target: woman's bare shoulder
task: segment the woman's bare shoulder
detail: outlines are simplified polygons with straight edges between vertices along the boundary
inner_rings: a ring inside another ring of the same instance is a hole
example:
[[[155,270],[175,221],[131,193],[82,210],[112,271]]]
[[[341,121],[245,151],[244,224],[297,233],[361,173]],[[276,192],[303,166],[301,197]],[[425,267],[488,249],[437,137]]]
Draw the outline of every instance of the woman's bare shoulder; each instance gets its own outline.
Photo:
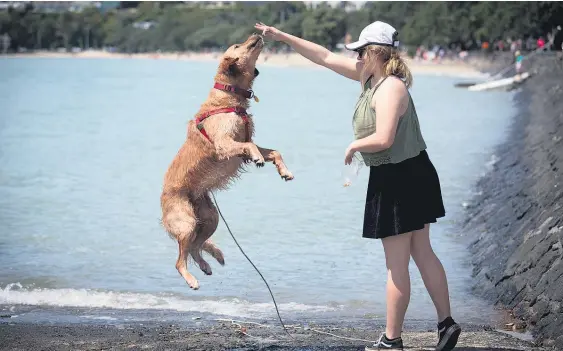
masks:
[[[398,104],[401,114],[405,112],[408,101],[408,90],[404,82],[400,78],[393,76],[389,76],[382,82],[380,86],[375,93],[372,99],[371,104],[374,109],[378,102],[388,104]]]
[[[403,80],[398,77],[394,76],[388,76],[382,84],[381,87],[385,87],[387,89],[398,92],[400,91],[405,92],[407,92],[407,88]]]
[[[404,82],[400,78],[393,76],[388,76],[381,84],[374,95],[374,100],[376,97],[395,98],[401,99],[408,95],[408,90]]]

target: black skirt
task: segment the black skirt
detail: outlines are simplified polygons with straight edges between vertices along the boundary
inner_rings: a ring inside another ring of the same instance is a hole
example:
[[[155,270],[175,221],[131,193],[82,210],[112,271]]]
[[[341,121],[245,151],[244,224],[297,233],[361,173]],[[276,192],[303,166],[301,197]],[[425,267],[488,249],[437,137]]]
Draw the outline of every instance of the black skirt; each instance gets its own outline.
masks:
[[[364,238],[378,239],[422,229],[428,223],[435,223],[438,218],[445,216],[445,210],[442,198],[439,178],[435,168],[424,149],[419,155],[396,164],[386,164],[370,167],[370,172],[365,207],[363,233]]]

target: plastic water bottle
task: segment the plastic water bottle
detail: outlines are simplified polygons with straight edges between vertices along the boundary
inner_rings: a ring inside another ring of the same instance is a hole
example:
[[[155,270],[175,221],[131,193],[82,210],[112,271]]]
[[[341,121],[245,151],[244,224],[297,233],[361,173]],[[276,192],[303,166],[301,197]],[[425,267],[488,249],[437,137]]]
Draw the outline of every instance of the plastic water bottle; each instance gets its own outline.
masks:
[[[357,153],[353,155],[352,161],[350,165],[344,165],[342,172],[343,187],[348,187],[355,183],[359,173],[363,166],[363,162]]]

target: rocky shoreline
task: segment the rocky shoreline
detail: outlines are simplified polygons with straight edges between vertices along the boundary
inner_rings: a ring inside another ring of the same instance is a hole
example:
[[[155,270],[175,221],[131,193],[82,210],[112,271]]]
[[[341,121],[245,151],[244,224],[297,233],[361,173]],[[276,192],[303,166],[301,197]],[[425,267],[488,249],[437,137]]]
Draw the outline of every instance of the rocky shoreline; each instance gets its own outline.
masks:
[[[520,112],[514,119],[508,140],[497,148],[494,153],[497,161],[490,172],[476,183],[478,194],[469,206],[463,231],[475,239],[470,245],[473,257],[475,283],[474,292],[501,307],[507,308],[520,322],[520,327],[528,327],[538,344],[563,351],[563,184],[561,174],[563,170],[563,61],[556,55],[545,53],[529,59],[529,71],[534,75],[520,89],[517,99]]]

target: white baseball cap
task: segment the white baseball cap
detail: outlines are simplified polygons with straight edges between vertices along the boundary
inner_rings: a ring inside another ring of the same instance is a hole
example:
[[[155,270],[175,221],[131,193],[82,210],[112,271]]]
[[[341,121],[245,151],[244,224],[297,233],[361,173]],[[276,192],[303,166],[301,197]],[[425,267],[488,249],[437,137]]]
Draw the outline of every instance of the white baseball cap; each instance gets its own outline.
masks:
[[[395,28],[388,24],[380,21],[377,21],[370,24],[364,28],[360,34],[358,41],[345,45],[346,49],[351,50],[355,50],[359,49],[368,45],[379,45],[397,47],[399,46],[399,42],[396,38],[398,34]]]

